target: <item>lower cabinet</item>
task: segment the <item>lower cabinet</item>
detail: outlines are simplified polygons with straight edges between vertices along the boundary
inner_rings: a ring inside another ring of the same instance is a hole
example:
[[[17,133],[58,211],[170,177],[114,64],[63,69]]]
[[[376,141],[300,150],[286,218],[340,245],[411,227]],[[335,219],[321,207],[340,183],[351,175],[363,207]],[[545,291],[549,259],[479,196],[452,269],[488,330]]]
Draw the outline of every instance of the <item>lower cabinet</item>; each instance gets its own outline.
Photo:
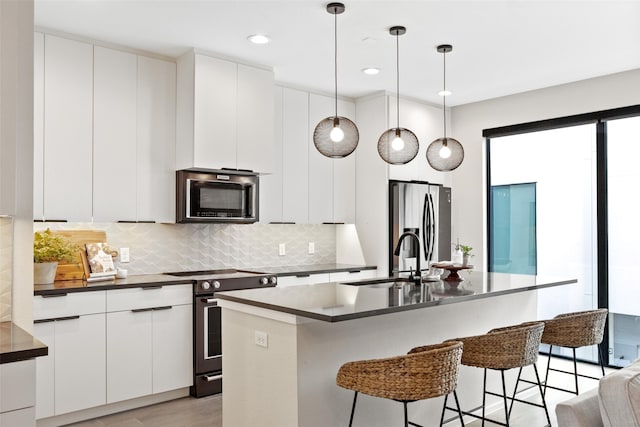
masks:
[[[107,403],[111,403],[142,396],[190,386],[192,382],[192,305],[177,305],[167,307],[149,308],[107,313]]]
[[[73,293],[46,298],[39,296],[34,297],[34,336],[50,347],[48,356],[36,358],[36,419],[43,419],[125,400],[188,387],[192,384],[193,348],[192,288],[190,284]]]
[[[50,305],[40,299],[35,302],[34,313],[36,320],[34,326],[34,336],[49,347],[49,355],[36,358],[36,376],[37,380],[36,399],[36,419],[45,418],[106,404],[105,349],[105,313],[83,314],[92,305],[90,300],[104,299],[104,295],[98,292],[93,295],[86,295],[76,301],[72,300],[63,301],[69,297],[50,298]],[[47,310],[38,310],[47,305],[64,307],[61,312],[56,313],[57,309]],[[41,318],[44,311],[52,317]],[[71,308],[77,301],[78,307]]]
[[[33,359],[9,363],[0,364],[0,426],[8,426],[35,427],[35,408],[34,410],[36,384],[35,375],[36,365]]]

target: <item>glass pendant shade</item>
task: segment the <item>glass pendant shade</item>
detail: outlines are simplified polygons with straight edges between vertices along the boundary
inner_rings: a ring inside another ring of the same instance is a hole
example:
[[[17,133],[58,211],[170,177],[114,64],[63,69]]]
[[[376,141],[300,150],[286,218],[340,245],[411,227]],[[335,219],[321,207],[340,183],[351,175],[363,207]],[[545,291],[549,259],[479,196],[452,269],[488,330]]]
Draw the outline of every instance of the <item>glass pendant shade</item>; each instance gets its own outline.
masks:
[[[381,158],[386,162],[390,164],[397,165],[406,164],[415,158],[418,152],[419,146],[418,138],[411,130],[400,127],[399,122],[400,109],[399,104],[399,44],[398,37],[406,32],[406,28],[402,26],[393,26],[389,31],[391,35],[396,37],[396,55],[397,77],[396,81],[397,85],[397,110],[397,127],[386,130],[380,137],[378,141],[378,152]]]
[[[359,140],[359,132],[355,124],[349,119],[345,117],[328,117],[319,122],[314,131],[313,138],[314,144],[317,150],[326,157],[333,158],[340,158],[345,157],[352,153],[356,148]]]
[[[378,152],[381,158],[387,163],[396,165],[405,164],[411,161],[418,154],[419,145],[417,137],[411,130],[404,128],[392,128],[384,132],[380,137],[378,141]]]
[[[313,137],[314,144],[317,150],[323,155],[330,158],[340,158],[348,156],[356,149],[359,139],[359,132],[354,122],[345,117],[338,116],[337,107],[338,103],[337,86],[337,15],[345,12],[345,6],[341,3],[329,3],[326,7],[327,12],[334,15],[334,73],[335,95],[335,115],[326,118],[319,122],[314,130]]]
[[[460,166],[464,158],[464,150],[462,144],[455,139],[446,136],[446,96],[450,94],[446,89],[446,53],[453,51],[451,45],[441,45],[436,48],[439,53],[443,53],[443,91],[441,91],[443,98],[443,125],[444,137],[434,140],[428,147],[426,151],[426,157],[427,161],[432,168],[439,171],[451,171]]]
[[[431,167],[439,171],[450,171],[456,169],[462,162],[464,158],[464,150],[462,144],[454,138],[443,137],[435,140],[427,147],[426,156],[428,162]]]

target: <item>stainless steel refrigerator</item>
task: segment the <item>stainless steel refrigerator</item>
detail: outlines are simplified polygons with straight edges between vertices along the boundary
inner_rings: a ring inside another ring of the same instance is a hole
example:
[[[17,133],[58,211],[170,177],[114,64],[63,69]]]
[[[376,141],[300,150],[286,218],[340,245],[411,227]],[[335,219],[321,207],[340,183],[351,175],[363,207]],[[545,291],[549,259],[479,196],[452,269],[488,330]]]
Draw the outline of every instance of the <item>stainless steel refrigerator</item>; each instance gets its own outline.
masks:
[[[390,274],[408,272],[416,269],[416,255],[420,251],[421,263],[421,271],[427,271],[430,261],[443,261],[451,259],[452,240],[451,235],[451,188],[420,181],[407,181],[389,180],[389,266]],[[419,236],[420,246],[418,251],[413,240],[409,239],[404,240],[402,250],[399,256],[395,256],[394,252],[400,235],[408,230],[414,232]]]

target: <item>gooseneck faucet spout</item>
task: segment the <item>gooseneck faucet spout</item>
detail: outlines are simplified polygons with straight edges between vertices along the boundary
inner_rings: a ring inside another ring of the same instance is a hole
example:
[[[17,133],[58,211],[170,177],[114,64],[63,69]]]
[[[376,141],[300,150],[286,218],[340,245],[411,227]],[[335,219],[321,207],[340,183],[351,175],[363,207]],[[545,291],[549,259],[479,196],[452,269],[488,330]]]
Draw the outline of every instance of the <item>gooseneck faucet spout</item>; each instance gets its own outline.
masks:
[[[400,256],[400,252],[401,246],[405,238],[410,238],[415,241],[416,257],[416,272],[410,276],[410,280],[413,280],[418,287],[421,283],[421,261],[420,244],[420,240],[417,234],[413,232],[405,232],[399,237],[397,245],[394,251],[394,255]]]

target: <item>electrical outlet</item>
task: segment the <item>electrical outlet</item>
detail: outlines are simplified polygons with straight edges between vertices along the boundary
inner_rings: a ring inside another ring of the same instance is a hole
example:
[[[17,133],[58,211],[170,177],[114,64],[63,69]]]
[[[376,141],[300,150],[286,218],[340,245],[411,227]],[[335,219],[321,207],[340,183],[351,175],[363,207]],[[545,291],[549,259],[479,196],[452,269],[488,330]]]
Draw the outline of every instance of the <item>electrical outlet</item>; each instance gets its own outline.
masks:
[[[308,245],[308,254],[314,254],[315,252],[315,243],[313,242],[309,242]]]
[[[286,248],[285,243],[280,243],[279,246],[279,254],[280,256],[284,256],[286,253]]]
[[[129,248],[120,248],[119,253],[119,258],[120,262],[125,263],[131,262],[130,261],[130,255]]]
[[[254,335],[255,345],[266,348],[268,348],[268,334],[265,332],[256,330],[255,332],[254,330]]]

